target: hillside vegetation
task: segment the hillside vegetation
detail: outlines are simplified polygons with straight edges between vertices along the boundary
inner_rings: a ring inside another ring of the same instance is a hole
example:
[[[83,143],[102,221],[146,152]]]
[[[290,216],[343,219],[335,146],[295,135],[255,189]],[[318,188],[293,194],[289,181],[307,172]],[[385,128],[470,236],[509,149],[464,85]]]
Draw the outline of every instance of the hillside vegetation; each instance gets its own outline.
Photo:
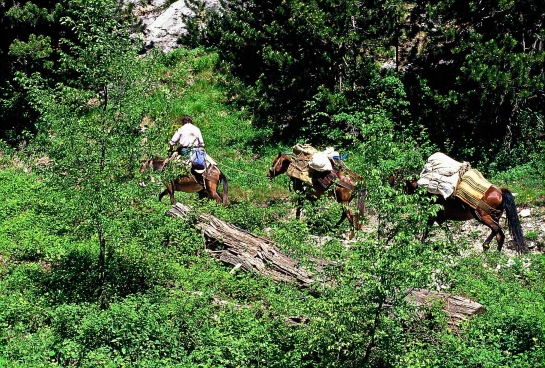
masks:
[[[9,56],[11,76],[2,73],[2,121],[10,121],[0,148],[0,367],[85,367],[533,367],[545,364],[543,227],[528,228],[529,220],[521,219],[526,238],[534,244],[529,254],[515,254],[507,243],[502,252],[475,250],[476,234],[451,225],[455,243],[437,227],[425,242],[420,241],[428,217],[439,209],[426,195],[408,195],[388,185],[385,179],[398,168],[419,173],[428,155],[440,150],[483,171],[490,181],[513,191],[519,208],[532,208],[532,216],[542,216],[545,196],[543,122],[543,88],[543,71],[536,66],[543,56],[541,28],[514,27],[498,44],[481,34],[491,26],[471,22],[483,8],[451,9],[445,4],[392,2],[388,8],[360,2],[249,2],[243,12],[232,2],[233,12],[222,17],[203,11],[193,24],[183,46],[169,54],[151,53],[143,57],[129,35],[132,20],[111,1],[25,2],[2,15],[0,26],[10,28],[10,44],[0,51]],[[348,222],[334,228],[342,209],[331,197],[304,203],[302,220],[292,216],[299,195],[290,192],[286,175],[268,181],[266,174],[276,154],[308,141],[320,149],[332,145],[345,156],[347,166],[364,177],[367,211],[363,216],[364,229],[347,241]],[[184,220],[165,215],[171,204],[156,199],[175,171],[140,173],[141,159],[167,156],[168,142],[182,115],[190,115],[203,132],[207,150],[229,179],[229,205],[222,206],[189,193],[175,192],[176,200],[194,207],[194,215]],[[215,258],[213,250],[223,245],[207,243],[196,226],[198,213],[208,213],[249,232],[268,238],[318,279],[309,289],[235,269]],[[483,305],[484,311],[457,326],[451,324],[440,300],[419,309],[405,298],[410,288],[422,288],[467,297]],[[436,47],[398,56],[399,69],[380,68],[392,56],[393,34],[406,46],[415,34],[394,25],[410,25],[422,11],[445,26],[443,37],[426,39]],[[479,49],[517,54],[500,68],[477,62]],[[22,36],[33,33],[30,20],[54,24],[57,47],[50,47],[50,35]],[[424,61],[434,57],[436,66],[455,62],[452,86]],[[492,24],[513,19],[523,10],[506,1]],[[514,53],[520,28],[530,48]],[[487,134],[495,123],[501,126],[499,135]],[[461,76],[481,85],[470,89]],[[515,77],[513,65],[528,79]],[[528,3],[538,13],[540,4]]]

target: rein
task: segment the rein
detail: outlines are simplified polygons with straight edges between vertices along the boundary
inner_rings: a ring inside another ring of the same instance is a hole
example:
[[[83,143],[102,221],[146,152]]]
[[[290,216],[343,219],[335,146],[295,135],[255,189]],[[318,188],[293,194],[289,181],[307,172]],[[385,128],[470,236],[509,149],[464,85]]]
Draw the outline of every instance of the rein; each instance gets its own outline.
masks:
[[[263,178],[263,176],[258,175],[241,170],[231,167],[225,164],[221,163],[221,166],[224,167],[229,168],[231,170],[237,171],[245,174],[261,178]],[[218,161],[217,164],[218,168],[220,165],[220,164]]]

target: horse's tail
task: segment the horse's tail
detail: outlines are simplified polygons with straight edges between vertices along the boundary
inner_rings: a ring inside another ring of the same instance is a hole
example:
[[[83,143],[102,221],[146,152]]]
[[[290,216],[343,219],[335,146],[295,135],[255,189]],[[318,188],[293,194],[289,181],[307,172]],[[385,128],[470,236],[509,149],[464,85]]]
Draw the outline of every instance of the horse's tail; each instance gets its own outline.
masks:
[[[361,188],[358,190],[357,197],[356,207],[358,211],[362,216],[364,214],[366,207],[366,201],[365,203],[367,193],[367,189],[365,188]]]
[[[220,169],[220,173],[219,177],[223,184],[223,195],[222,202],[224,206],[227,205],[228,197],[228,180],[227,178],[221,170]]]
[[[355,197],[357,198],[356,205],[356,212],[354,215],[353,225],[356,230],[361,230],[362,226],[361,221],[361,217],[364,215],[366,207],[365,199],[366,199],[367,192],[366,188],[359,188],[356,193]]]
[[[506,211],[506,214],[510,231],[517,246],[519,252],[524,253],[528,252],[528,248],[525,242],[523,234],[521,225],[519,220],[516,206],[515,202],[514,197],[510,191],[502,187],[502,204]]]

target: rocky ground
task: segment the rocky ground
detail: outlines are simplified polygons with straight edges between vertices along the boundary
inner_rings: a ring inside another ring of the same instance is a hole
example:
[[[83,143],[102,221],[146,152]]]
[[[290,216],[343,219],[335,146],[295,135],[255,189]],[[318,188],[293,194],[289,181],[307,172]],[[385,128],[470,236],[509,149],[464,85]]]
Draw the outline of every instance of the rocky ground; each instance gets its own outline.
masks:
[[[448,234],[449,232],[455,244],[463,250],[462,254],[467,254],[472,251],[477,252],[483,252],[482,244],[490,233],[490,229],[476,220],[461,222],[451,221],[447,222],[448,230],[442,229],[436,224],[430,233],[430,236],[435,239],[443,239],[448,242]],[[535,206],[531,207],[519,206],[518,208],[520,221],[525,239],[531,253],[537,253],[542,254],[545,250],[545,207]],[[505,241],[502,251],[510,257],[514,257],[518,256],[518,252],[514,243],[511,239],[511,235],[508,226],[507,221],[504,214],[500,223],[505,233]],[[378,222],[373,215],[368,215],[362,228],[362,232],[368,233],[376,231]],[[352,237],[352,233],[341,234],[345,246],[349,247],[351,243],[357,241],[358,236]],[[336,237],[334,236],[327,236],[323,237],[313,237],[318,247]],[[497,242],[493,239],[490,249],[494,252],[497,248]]]
[[[461,248],[478,252],[483,252],[482,244],[490,233],[490,229],[476,220],[472,220],[461,222],[451,221],[447,222],[448,230],[441,229],[436,223],[429,236],[448,240],[447,230],[449,231],[456,245],[460,245]],[[531,253],[543,253],[545,250],[545,207],[533,206],[535,207],[527,207],[519,206],[518,208],[521,225],[527,244]],[[504,231],[506,238],[502,251],[511,256],[517,256],[517,249],[513,242],[504,213],[500,223]],[[376,230],[376,221],[371,217],[363,230],[367,232]],[[497,250],[497,243],[494,239],[491,244],[491,250]]]

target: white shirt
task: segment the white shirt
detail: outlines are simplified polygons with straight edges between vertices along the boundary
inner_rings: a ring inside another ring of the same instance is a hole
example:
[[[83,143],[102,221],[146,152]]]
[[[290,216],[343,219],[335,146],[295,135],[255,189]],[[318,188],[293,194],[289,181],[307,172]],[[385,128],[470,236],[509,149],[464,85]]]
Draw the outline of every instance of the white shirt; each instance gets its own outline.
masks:
[[[190,123],[186,123],[179,128],[172,137],[169,144],[173,146],[177,143],[182,147],[200,146],[204,146],[204,143],[200,129],[194,125]]]

